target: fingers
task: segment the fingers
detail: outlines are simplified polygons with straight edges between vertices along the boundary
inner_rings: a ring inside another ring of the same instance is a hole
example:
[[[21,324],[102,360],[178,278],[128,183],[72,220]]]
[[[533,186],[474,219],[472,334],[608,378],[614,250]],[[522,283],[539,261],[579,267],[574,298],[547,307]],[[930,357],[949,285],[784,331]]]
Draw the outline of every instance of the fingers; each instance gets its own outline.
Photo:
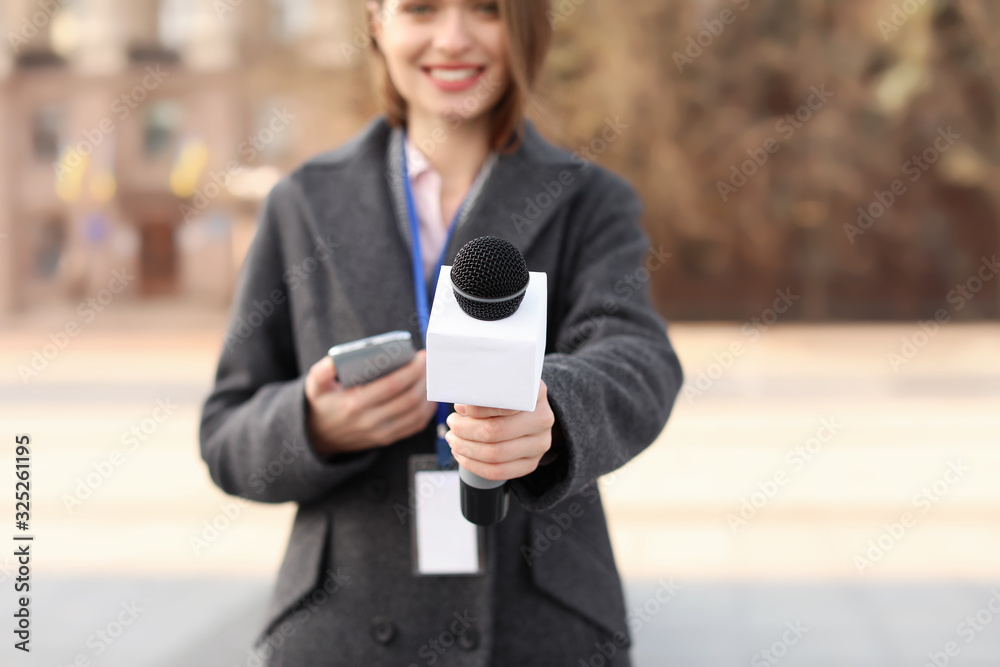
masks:
[[[455,404],[455,409],[459,414],[476,418],[484,418],[498,416],[513,416],[521,411],[514,410],[465,405],[463,404]]]
[[[487,418],[479,419],[462,415],[458,413],[451,413],[446,420],[447,425],[458,436],[464,439],[473,441],[493,443],[506,441],[527,434],[528,430],[523,430],[522,420],[518,420],[516,416],[512,416],[504,418]]]
[[[499,480],[513,479],[528,474],[537,468],[540,459],[552,446],[552,428],[555,422],[555,417],[547,398],[547,388],[543,381],[540,385],[535,411],[531,412],[496,409],[464,405],[456,405],[457,412],[448,416],[447,423],[451,430],[445,436],[456,459],[462,467],[486,479]]]
[[[464,416],[469,416],[475,418],[485,418],[499,416],[513,416],[523,411],[516,410],[485,407],[462,404],[455,404],[454,408],[456,412]],[[548,407],[547,390],[547,386],[543,380],[540,380],[538,393],[535,410],[544,404]]]
[[[409,388],[425,375],[426,365],[426,350],[419,350],[412,361],[405,366],[383,377],[361,386],[355,388],[356,393],[355,397],[358,403],[359,408],[363,410],[370,407],[380,405],[395,397]]]
[[[507,462],[495,464],[484,463],[452,452],[459,466],[478,476],[488,480],[501,481],[520,478],[533,472],[538,466],[538,459],[522,458]]]
[[[315,397],[321,394],[335,389],[335,366],[333,360],[329,357],[324,357],[314,364],[310,369],[307,375],[305,386],[307,396],[311,397]]]
[[[531,434],[550,431],[554,423],[554,416],[550,410],[538,410],[532,413],[515,411],[515,415],[485,418],[474,418],[453,413],[448,416],[447,424],[458,436],[464,439],[486,443],[498,443],[508,441]]]
[[[534,434],[499,443],[487,443],[468,440],[456,435],[454,431],[449,431],[445,437],[451,447],[453,453],[484,464],[501,464],[523,458],[539,459],[550,448],[551,438],[549,434]]]
[[[399,414],[394,418],[381,422],[373,432],[375,437],[380,444],[387,445],[420,432],[425,429],[436,412],[436,403],[426,403],[426,405],[405,413]]]
[[[426,399],[426,381],[425,377],[421,377],[409,387],[384,403],[370,408],[366,417],[370,419],[373,427],[387,421],[397,421],[410,413],[419,412],[424,408],[436,410],[436,404],[429,404]]]

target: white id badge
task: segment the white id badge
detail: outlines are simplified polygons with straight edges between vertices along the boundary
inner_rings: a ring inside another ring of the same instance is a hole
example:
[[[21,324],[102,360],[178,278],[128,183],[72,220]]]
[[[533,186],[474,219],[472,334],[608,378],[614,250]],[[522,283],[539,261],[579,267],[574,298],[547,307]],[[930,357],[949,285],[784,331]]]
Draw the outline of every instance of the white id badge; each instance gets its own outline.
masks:
[[[485,533],[483,528],[468,521],[461,513],[458,470],[443,470],[439,468],[436,455],[412,455],[409,460],[411,498],[414,504],[414,512],[411,516],[412,569],[414,576],[481,575],[485,573]]]

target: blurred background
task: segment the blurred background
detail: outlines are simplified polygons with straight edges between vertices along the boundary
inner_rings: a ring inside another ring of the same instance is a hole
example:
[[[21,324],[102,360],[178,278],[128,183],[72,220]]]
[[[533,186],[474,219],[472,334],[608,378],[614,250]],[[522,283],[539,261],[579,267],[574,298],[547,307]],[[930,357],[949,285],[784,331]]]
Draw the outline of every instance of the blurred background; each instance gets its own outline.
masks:
[[[638,624],[634,661],[638,665],[999,665],[1000,651],[1000,281],[995,256],[1000,248],[1000,4],[979,0],[553,0],[555,39],[532,118],[550,140],[623,175],[638,189],[652,246],[672,255],[648,280],[686,369],[687,383],[664,435],[638,459],[602,481],[618,561]],[[82,655],[94,665],[253,665],[246,648],[283,554],[294,506],[233,505],[210,481],[196,447],[199,410],[212,382],[235,280],[255,229],[256,208],[278,178],[311,156],[343,143],[379,111],[370,85],[362,0],[0,0],[0,271],[0,396],[4,470],[13,470],[12,434],[32,435],[35,653],[28,659],[3,646],[3,664],[71,664]],[[0,612],[13,611],[14,559],[0,556]],[[96,638],[135,600],[144,612],[111,642]],[[677,593],[665,604],[658,592],[669,583]],[[4,492],[3,516],[13,517],[13,503]]]

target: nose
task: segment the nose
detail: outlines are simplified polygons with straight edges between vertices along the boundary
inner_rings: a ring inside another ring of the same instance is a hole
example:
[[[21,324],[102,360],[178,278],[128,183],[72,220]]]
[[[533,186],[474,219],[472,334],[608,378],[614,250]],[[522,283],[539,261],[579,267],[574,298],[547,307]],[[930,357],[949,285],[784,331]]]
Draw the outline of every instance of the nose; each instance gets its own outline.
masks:
[[[473,40],[466,23],[468,17],[464,7],[452,6],[441,12],[440,21],[435,34],[434,46],[443,53],[450,55],[460,54],[471,47]]]

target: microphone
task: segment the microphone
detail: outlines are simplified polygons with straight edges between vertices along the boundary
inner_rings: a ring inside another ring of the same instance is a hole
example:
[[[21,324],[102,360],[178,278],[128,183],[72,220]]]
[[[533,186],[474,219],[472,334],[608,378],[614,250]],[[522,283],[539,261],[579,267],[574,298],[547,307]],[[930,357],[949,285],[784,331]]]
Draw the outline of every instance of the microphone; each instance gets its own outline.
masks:
[[[529,282],[529,273],[524,259],[519,250],[512,243],[497,237],[485,236],[474,239],[463,246],[457,254],[450,273],[454,295],[461,309],[471,317],[486,321],[500,320],[513,314],[519,307]]]
[[[516,312],[522,300],[529,281],[529,276],[525,261],[519,250],[511,243],[498,237],[484,236],[469,241],[458,252],[450,272],[453,292],[461,309],[469,316],[482,321],[494,321],[504,319]],[[490,525],[500,522],[506,517],[509,507],[509,489],[504,481],[487,480],[459,466],[461,509],[465,518],[476,525]]]
[[[482,236],[466,243],[456,255],[453,266],[442,267],[428,329],[427,346],[428,400],[488,407],[534,411],[537,400],[545,342],[546,306],[545,273],[530,273],[519,250],[510,242],[498,237]],[[509,506],[509,490],[505,481],[488,480],[459,467],[461,511],[471,523],[486,526],[500,522],[506,517]]]

